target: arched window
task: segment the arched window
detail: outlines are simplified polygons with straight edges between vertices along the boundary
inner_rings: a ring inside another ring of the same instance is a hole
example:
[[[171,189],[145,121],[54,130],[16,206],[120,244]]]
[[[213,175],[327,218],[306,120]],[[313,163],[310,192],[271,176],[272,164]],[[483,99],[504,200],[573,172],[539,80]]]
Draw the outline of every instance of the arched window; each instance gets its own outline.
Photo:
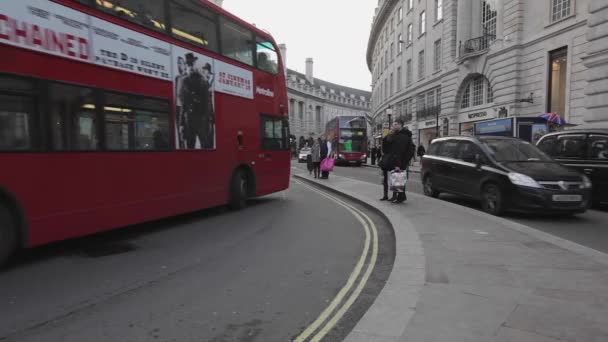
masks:
[[[486,77],[482,75],[476,75],[476,76],[469,78],[466,82],[461,93],[460,104],[460,108],[464,109],[465,108],[474,107],[493,102],[494,98],[493,92],[491,86]]]

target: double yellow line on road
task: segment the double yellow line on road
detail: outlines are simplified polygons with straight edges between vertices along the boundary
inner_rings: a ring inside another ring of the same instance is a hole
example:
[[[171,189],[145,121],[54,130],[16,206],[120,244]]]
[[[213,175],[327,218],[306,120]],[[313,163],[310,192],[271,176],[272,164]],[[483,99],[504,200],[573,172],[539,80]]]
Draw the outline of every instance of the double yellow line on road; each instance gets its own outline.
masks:
[[[373,221],[363,212],[338,198],[296,180],[296,183],[305,187],[311,191],[315,192],[321,195],[343,207],[351,213],[363,226],[365,233],[364,247],[358,262],[349,277],[346,283],[327,307],[314,322],[303,331],[293,342],[318,342],[332,329],[345,314],[359,296],[365,287],[374,268],[377,259],[378,251],[378,235],[377,228]],[[371,254],[367,263],[368,255],[371,247]],[[362,276],[360,275],[365,267],[365,270]],[[349,293],[351,295],[346,298]]]

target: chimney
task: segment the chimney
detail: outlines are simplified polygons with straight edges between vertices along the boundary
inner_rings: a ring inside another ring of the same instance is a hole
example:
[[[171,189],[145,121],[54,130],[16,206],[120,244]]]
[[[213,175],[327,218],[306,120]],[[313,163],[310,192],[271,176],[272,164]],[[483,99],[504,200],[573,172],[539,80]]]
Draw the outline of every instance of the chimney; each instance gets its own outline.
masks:
[[[279,44],[279,48],[283,64],[284,68],[284,72],[286,76],[287,74],[287,49],[286,44]]]
[[[311,58],[306,58],[306,79],[312,84],[314,84],[313,69],[313,59]]]
[[[223,7],[223,0],[209,0],[218,6],[221,7]]]

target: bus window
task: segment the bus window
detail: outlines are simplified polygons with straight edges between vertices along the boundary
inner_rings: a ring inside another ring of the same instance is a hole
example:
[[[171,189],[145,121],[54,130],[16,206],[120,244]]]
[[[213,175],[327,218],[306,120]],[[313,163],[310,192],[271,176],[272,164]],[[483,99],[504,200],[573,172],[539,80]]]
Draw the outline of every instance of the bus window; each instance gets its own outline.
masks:
[[[121,0],[116,0],[112,1],[108,0],[96,0],[97,7],[103,10],[119,17],[156,30],[165,31],[166,27],[164,23],[165,15],[164,6],[164,2],[160,1]]]
[[[189,0],[170,0],[170,11],[172,28],[171,30],[174,37],[203,47],[214,52],[218,52],[216,15],[200,5],[199,1]]]
[[[73,150],[71,151],[95,150],[99,149],[97,135],[98,127],[97,127],[95,98],[93,89],[82,87],[55,83],[51,83],[49,97],[50,103],[49,112],[51,117],[52,149],[56,151]]]
[[[34,121],[35,99],[31,93],[33,90],[33,84],[28,81],[16,78],[2,76],[0,79],[0,151],[21,151],[33,149],[34,127],[33,123]]]
[[[274,74],[278,74],[278,55],[272,43],[257,36],[256,52],[257,60],[257,67],[262,70]]]
[[[222,17],[221,24],[221,38],[222,54],[228,57],[244,63],[253,66],[253,43],[252,45],[253,36],[252,32]]]
[[[261,119],[262,135],[262,148],[265,150],[284,150],[289,148],[289,137],[288,122],[282,118],[262,115]]]
[[[169,150],[169,104],[165,101],[145,98],[131,95],[114,93],[107,92],[104,109],[105,117],[106,145],[108,150]]]

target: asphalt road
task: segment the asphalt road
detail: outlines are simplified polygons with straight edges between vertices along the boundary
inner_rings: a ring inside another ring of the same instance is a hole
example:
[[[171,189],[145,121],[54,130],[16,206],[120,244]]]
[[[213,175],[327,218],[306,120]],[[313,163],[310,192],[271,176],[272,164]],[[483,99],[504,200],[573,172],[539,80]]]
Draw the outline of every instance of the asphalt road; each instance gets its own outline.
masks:
[[[557,217],[541,213],[529,214],[522,214],[508,213],[505,218],[580,244],[603,252],[608,254],[608,209],[598,210],[594,209],[573,217]],[[371,183],[378,184],[378,199],[382,196],[381,178],[379,169],[368,167],[336,167],[333,172],[337,175]],[[478,202],[464,199],[454,196],[442,194],[441,199],[476,209],[481,210]],[[423,187],[418,173],[411,173],[407,188],[411,192],[423,194]],[[299,164],[295,161],[291,164],[306,170],[305,164]]]
[[[252,201],[251,207],[236,213],[218,208],[26,251],[19,256],[15,264],[0,273],[0,341],[213,341],[288,341],[301,332],[315,320],[345,284],[362,253],[365,235],[361,223],[344,208],[304,186],[293,182],[289,191]],[[371,278],[360,297],[323,341],[339,341],[350,331],[383,287],[394,262],[394,235],[385,220],[372,212],[370,216],[379,229],[380,254]]]

